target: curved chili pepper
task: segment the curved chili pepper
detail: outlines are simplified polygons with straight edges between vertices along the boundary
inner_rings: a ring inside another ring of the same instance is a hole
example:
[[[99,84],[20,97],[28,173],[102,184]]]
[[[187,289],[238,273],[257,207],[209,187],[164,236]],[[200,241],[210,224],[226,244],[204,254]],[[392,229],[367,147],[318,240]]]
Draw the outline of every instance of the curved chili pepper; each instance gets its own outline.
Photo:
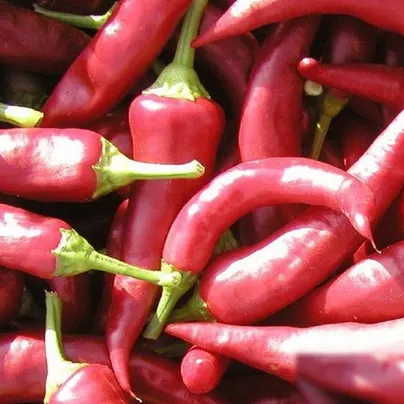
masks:
[[[62,0],[38,0],[37,3],[41,6],[52,10],[64,12],[74,13],[86,15],[94,14],[98,14],[104,12],[112,5],[113,1],[109,0],[68,0],[70,1]]]
[[[241,161],[247,161],[271,157],[296,157],[301,156],[301,136],[303,109],[302,98],[304,83],[295,66],[303,56],[308,54],[320,20],[317,16],[288,21],[277,25],[275,29],[269,33],[262,46],[248,84],[248,89],[242,108],[238,139]],[[252,242],[258,242],[278,229],[283,223],[280,219],[274,220],[274,216],[280,215],[279,210],[273,207],[263,207],[256,212],[252,212],[250,217],[241,220],[243,226],[250,225],[251,229],[248,233],[253,233],[261,238],[254,237]]]
[[[129,116],[133,145],[133,156],[140,161],[167,162],[182,162],[190,157],[200,159],[206,170],[205,175],[197,181],[161,181],[152,183],[139,182],[132,187],[127,216],[127,221],[121,255],[123,261],[151,269],[160,268],[162,252],[166,236],[173,221],[180,210],[185,204],[210,178],[215,168],[216,154],[225,123],[225,117],[222,108],[210,98],[193,69],[194,51],[190,46],[190,42],[196,35],[199,23],[206,5],[207,0],[195,0],[185,17],[174,61],[164,69],[154,85],[140,96],[134,99],[129,110]],[[148,319],[159,289],[144,282],[134,281],[125,277],[115,276],[106,334],[112,365],[117,378],[124,390],[129,390],[128,361],[130,351]]]
[[[14,66],[25,70],[46,74],[58,74],[64,72],[90,40],[89,36],[83,32],[59,22],[54,21],[29,10],[12,6],[3,1],[0,4],[0,17],[2,22],[0,32],[0,58],[3,64]]]
[[[24,284],[24,280],[22,274],[16,271],[12,271],[5,268],[0,268],[0,324],[2,325],[15,316],[19,312],[21,305],[23,296]]]
[[[306,326],[313,325],[353,321],[361,323],[375,323],[403,317],[404,313],[403,309],[404,267],[403,261],[404,257],[404,242],[399,242],[388,247],[380,253],[373,254],[364,259],[334,278],[328,281],[289,307],[284,311],[290,324]]]
[[[62,346],[62,303],[56,293],[46,293],[46,320],[45,347],[47,367],[46,390],[44,404],[71,403],[75,403],[79,402],[83,404],[93,402],[111,404],[124,404],[129,402],[123,391],[116,380],[112,371],[108,366],[99,364],[75,363],[67,360]]]
[[[0,334],[0,361],[2,365],[0,369],[0,402],[5,403],[16,403],[43,400],[45,394],[46,366],[44,338],[43,331],[26,331],[18,333]],[[151,404],[224,404],[225,401],[218,396],[210,395],[196,396],[188,391],[182,382],[178,364],[166,358],[145,349],[136,349],[131,355],[129,363],[131,380],[134,389],[142,399]],[[76,336],[66,335],[63,339],[63,346],[67,358],[74,362],[97,363],[110,366],[108,351],[103,338],[85,335]]]
[[[325,47],[324,61],[331,64],[358,63],[371,61],[376,51],[376,44],[377,30],[373,27],[355,18],[348,16],[336,16],[332,21],[329,44]],[[327,92],[324,97],[320,98],[320,109],[318,121],[315,128],[311,156],[317,160],[320,156],[323,145],[332,120],[347,104],[349,97],[349,93],[330,88]]]
[[[400,404],[404,398],[404,394],[402,382],[404,361],[402,354],[394,355],[383,355],[371,352],[364,354],[347,354],[341,355],[323,354],[319,355],[313,354],[307,354],[299,357],[298,366],[299,374],[323,387],[333,391],[345,394],[367,402]]]
[[[214,259],[205,270],[194,298],[182,309],[178,311],[177,318],[216,319],[221,322],[247,324],[264,319],[298,299],[319,284],[357,250],[363,240],[342,215],[320,207],[313,207],[304,211],[299,217],[259,244],[224,254]],[[401,190],[404,176],[403,162],[404,138],[404,113],[401,113],[373,143],[368,150],[348,172],[367,184],[375,192],[376,204],[376,223]],[[254,289],[254,296],[249,292]]]
[[[236,0],[225,13],[220,20],[203,33],[194,41],[193,46],[198,47],[223,38],[238,35],[269,24],[309,15],[322,14],[339,14],[350,15],[382,29],[404,34],[404,25],[401,18],[404,13],[404,4],[399,0],[389,1],[389,7],[379,0],[368,0],[365,7],[354,0],[343,0],[339,1],[321,0],[313,2],[309,1],[287,0]]]
[[[291,203],[295,202],[327,206],[344,212],[358,231],[366,237],[371,239],[370,221],[374,213],[374,194],[360,182],[344,172],[326,164],[303,158],[270,158],[243,163],[215,178],[186,204],[177,217],[170,229],[164,245],[162,271],[169,273],[182,270],[182,284],[172,289],[164,288],[161,301],[149,327],[154,336],[158,336],[179,298],[195,284],[198,274],[203,270],[210,260],[214,246],[222,233],[241,216],[258,207],[272,204]],[[231,200],[238,200],[237,204],[228,205]],[[217,220],[220,211],[221,218]]]
[[[248,81],[258,50],[258,43],[252,34],[247,33],[237,37],[217,42],[201,48],[196,51],[196,61],[202,63],[213,72],[223,86],[233,109],[233,112],[237,117],[241,109],[248,86]],[[208,5],[203,16],[200,27],[201,31],[213,24],[222,16],[222,11],[212,5]]]
[[[59,276],[72,276],[87,272],[92,269],[96,269],[107,272],[132,276],[158,284],[174,284],[179,282],[178,276],[163,274],[156,271],[150,271],[129,265],[96,252],[90,244],[62,220],[49,218],[28,212],[22,209],[0,204],[0,222],[1,226],[0,239],[0,265],[25,272],[43,279],[49,279]],[[25,253],[25,259],[21,260],[20,253],[22,248]]]
[[[87,124],[103,116],[115,105],[120,101],[146,70],[162,49],[192,0],[174,0],[168,2],[164,0],[151,0],[146,2],[140,2],[129,0],[120,1],[109,19],[84,50],[75,60],[45,103],[43,110],[45,117],[41,126],[55,127]]]
[[[240,326],[216,323],[181,323],[171,324],[166,327],[166,332],[169,334],[205,349],[222,354],[226,356],[268,373],[275,375],[287,381],[294,383],[298,377],[299,365],[299,358],[304,355],[316,354],[321,355],[341,355],[375,353],[382,354],[403,355],[402,334],[404,330],[404,319],[399,319],[375,324],[367,325],[355,323],[344,323],[305,328],[274,326],[264,327]]]
[[[193,162],[188,165],[167,166],[141,163],[129,159],[121,153],[109,142],[94,132],[82,129],[46,129],[38,128],[25,130],[15,129],[0,131],[0,152],[2,157],[0,165],[1,179],[0,191],[33,199],[47,201],[86,201],[98,198],[122,186],[130,183],[135,179],[160,178],[185,178],[200,177],[203,173],[203,167],[198,163]],[[19,181],[14,180],[19,177]]]
[[[306,78],[314,81],[326,86],[331,87],[364,97],[374,101],[388,105],[395,108],[396,112],[401,110],[404,105],[404,98],[402,94],[402,89],[404,85],[404,69],[400,67],[395,68],[382,65],[370,64],[352,64],[334,65],[320,64],[316,60],[309,58],[305,58],[298,65],[299,72]]]

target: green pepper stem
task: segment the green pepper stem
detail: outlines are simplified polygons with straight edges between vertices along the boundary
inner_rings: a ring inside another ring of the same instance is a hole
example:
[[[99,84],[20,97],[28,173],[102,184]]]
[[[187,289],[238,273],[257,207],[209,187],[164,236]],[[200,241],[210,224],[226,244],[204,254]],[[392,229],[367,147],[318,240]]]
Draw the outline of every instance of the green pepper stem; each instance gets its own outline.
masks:
[[[229,228],[222,234],[219,240],[216,244],[214,251],[215,254],[218,255],[222,254],[228,251],[231,251],[235,249],[239,246],[237,241],[232,232]]]
[[[114,274],[127,276],[146,281],[161,286],[165,286],[174,287],[180,284],[182,279],[180,274],[176,273],[166,273],[158,271],[149,270],[133,266],[108,256],[99,253],[82,237],[73,229],[60,229],[61,237],[58,247],[52,251],[56,258],[56,269],[52,276],[72,276],[87,272],[93,269],[102,271]]]
[[[66,380],[75,372],[79,369],[88,365],[86,364],[77,364],[66,360],[62,344],[61,320],[62,314],[62,302],[56,293],[52,292],[46,292],[46,320],[45,343],[46,360],[47,364],[46,393],[44,402],[45,404],[50,401],[51,397],[64,382]]]
[[[75,27],[82,28],[92,29],[97,30],[101,29],[110,17],[116,5],[116,2],[105,14],[101,15],[87,15],[87,16],[61,12],[52,11],[42,7],[36,4],[33,5],[34,11],[38,13],[67,24]]]
[[[96,174],[96,188],[92,197],[95,199],[112,191],[129,184],[136,180],[151,179],[165,179],[182,178],[189,179],[201,177],[204,173],[204,167],[196,160],[183,164],[159,164],[139,162],[130,159],[120,152],[112,143],[101,137],[102,147],[101,159],[92,167]]]
[[[344,98],[340,98],[333,95],[332,91],[328,91],[324,98],[323,98],[321,106],[320,117],[316,124],[316,127],[312,147],[311,154],[311,158],[318,160],[321,153],[325,140],[327,134],[331,123],[334,118],[340,113],[347,103],[348,99]]]
[[[41,123],[44,115],[42,112],[29,108],[17,106],[7,105],[9,104],[0,103],[0,121],[6,122],[11,124],[17,126],[25,128],[29,128],[37,126]]]
[[[157,59],[153,61],[151,67],[153,71],[156,76],[160,75],[165,68],[166,66],[161,60]]]
[[[174,98],[194,101],[200,97],[210,99],[209,94],[203,86],[194,68],[195,49],[191,47],[191,42],[196,38],[201,18],[209,0],[194,0],[184,18],[178,43],[174,59],[161,73],[154,84],[148,89],[143,92],[143,94],[149,94],[161,97]]]
[[[182,24],[181,31],[174,59],[174,63],[190,68],[193,68],[194,63],[195,49],[191,45],[192,42],[196,37],[198,33],[200,23],[205,9],[208,3],[208,0],[193,0],[191,5],[185,16]]]
[[[188,272],[182,272],[182,280],[179,286],[173,287],[163,287],[163,291],[156,310],[149,323],[143,335],[146,339],[158,339],[162,332],[166,323],[179,300],[185,293],[193,287],[198,280],[198,276]],[[163,263],[161,272],[181,274],[176,269],[167,263]]]

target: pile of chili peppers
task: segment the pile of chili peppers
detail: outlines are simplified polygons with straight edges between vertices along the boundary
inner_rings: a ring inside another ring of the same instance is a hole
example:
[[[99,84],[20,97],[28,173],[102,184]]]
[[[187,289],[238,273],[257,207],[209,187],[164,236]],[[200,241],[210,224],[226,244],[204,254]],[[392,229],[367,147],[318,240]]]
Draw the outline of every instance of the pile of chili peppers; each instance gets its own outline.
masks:
[[[404,403],[404,1],[354,0],[117,0],[0,0],[0,403],[154,404],[371,403]]]

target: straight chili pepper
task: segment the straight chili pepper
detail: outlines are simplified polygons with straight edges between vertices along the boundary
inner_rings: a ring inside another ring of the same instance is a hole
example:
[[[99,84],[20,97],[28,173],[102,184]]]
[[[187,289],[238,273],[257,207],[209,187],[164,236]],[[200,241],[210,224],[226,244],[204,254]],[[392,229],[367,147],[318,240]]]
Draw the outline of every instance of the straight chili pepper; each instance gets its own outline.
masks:
[[[181,296],[193,286],[198,278],[198,274],[203,270],[210,260],[214,246],[221,234],[234,222],[243,215],[256,208],[270,204],[292,203],[294,202],[327,206],[343,212],[359,232],[371,240],[370,222],[373,217],[375,208],[373,194],[364,184],[340,170],[326,164],[303,158],[284,158],[270,158],[243,163],[215,178],[186,204],[179,214],[171,227],[164,245],[162,271],[169,273],[182,271],[182,283],[174,288],[163,288],[163,294],[155,315],[146,332],[148,336],[156,338],[160,333],[171,312]],[[229,201],[238,200],[238,204],[229,205]]]
[[[199,47],[226,37],[235,36],[272,23],[309,15],[320,14],[339,14],[350,15],[382,29],[400,33],[404,35],[404,24],[402,20],[404,13],[404,5],[401,0],[390,1],[388,7],[382,0],[370,0],[366,2],[366,7],[354,0],[343,0],[339,1],[329,0],[310,1],[286,0],[236,0],[225,13],[218,22],[211,26],[207,31],[202,33],[194,42],[194,46]]]
[[[0,369],[0,399],[2,403],[9,404],[33,401],[42,401],[45,394],[46,367],[44,336],[44,331],[24,331],[19,333],[4,333],[0,335],[0,361],[2,365]],[[226,402],[218,396],[210,395],[196,396],[188,391],[182,382],[179,368],[177,363],[145,349],[137,349],[132,352],[129,363],[132,387],[145,402],[153,404],[222,404]],[[110,366],[108,351],[103,338],[85,335],[65,335],[63,339],[63,346],[67,358],[74,362],[97,363]]]
[[[196,161],[183,165],[159,165],[137,162],[129,159],[121,153],[109,142],[94,132],[82,129],[54,129],[36,128],[27,130],[13,129],[0,131],[1,175],[0,188],[1,192],[38,200],[49,201],[89,201],[100,197],[137,179],[164,178],[199,178],[203,173],[203,167]]]
[[[260,370],[277,376],[294,384],[299,374],[299,358],[305,355],[336,355],[365,354],[377,352],[381,355],[388,354],[398,356],[403,356],[402,334],[404,330],[404,319],[400,319],[375,324],[367,325],[355,323],[344,323],[305,328],[274,326],[264,327],[240,326],[216,323],[183,323],[171,324],[166,327],[167,333],[208,350],[222,354]],[[381,388],[388,388],[382,384]],[[389,390],[392,395],[393,390]]]
[[[174,284],[179,282],[178,276],[164,274],[154,271],[150,271],[135,267],[96,252],[85,240],[66,223],[58,219],[49,218],[32,213],[25,210],[0,203],[0,222],[2,231],[0,233],[0,265],[25,272],[43,279],[50,279],[57,276],[73,276],[95,269],[116,274],[123,274],[140,278],[156,284]],[[22,261],[19,253],[23,249],[27,258]]]
[[[315,59],[309,58],[305,58],[298,65],[299,72],[306,78],[314,81],[326,86],[331,87],[357,95],[395,108],[395,113],[401,111],[404,105],[404,98],[402,94],[402,88],[404,85],[404,68],[398,67],[396,68],[383,65],[360,63],[356,64],[331,65],[318,63]]]
[[[293,221],[259,244],[224,254],[212,260],[205,270],[194,298],[179,312],[177,318],[215,319],[227,323],[247,324],[262,320],[300,298],[326,278],[357,250],[363,239],[352,227],[343,215],[321,207],[313,207],[307,209]],[[404,111],[380,134],[367,151],[348,172],[367,184],[375,192],[376,204],[376,223],[401,190],[404,176],[403,160],[404,138]],[[254,289],[254,296],[249,292]]]
[[[370,352],[366,354],[332,355],[323,354],[319,355],[313,354],[307,355],[303,355],[299,358],[298,367],[299,374],[323,387],[333,391],[351,396],[367,402],[400,404],[404,396],[402,381],[403,374],[404,358],[402,354],[394,355],[384,355]]]
[[[380,254],[376,252],[327,282],[284,310],[282,314],[286,316],[289,324],[305,326],[353,321],[361,323],[375,323],[404,317],[403,305],[404,297],[403,291],[404,281],[404,242],[399,242],[386,248]]]
[[[296,68],[297,64],[309,51],[320,20],[318,16],[311,16],[280,23],[269,33],[262,46],[248,84],[248,90],[242,107],[238,139],[241,161],[245,161],[273,157],[301,157],[301,138],[303,110],[302,96],[304,83]],[[248,222],[250,229],[249,233],[257,232],[252,242],[258,242],[280,228],[284,224],[281,220],[281,209],[267,206],[251,212],[251,216],[241,220],[242,226],[246,227]]]
[[[115,214],[114,219],[109,231],[106,249],[106,255],[119,259],[122,244],[125,225],[127,217],[126,217],[129,199],[125,199],[120,205]],[[104,274],[102,295],[93,324],[93,329],[96,333],[104,335],[106,323],[106,319],[111,299],[111,294],[114,282],[114,275],[110,274]]]
[[[203,177],[195,181],[161,181],[153,183],[139,182],[132,187],[129,203],[124,240],[120,257],[123,261],[150,269],[160,268],[162,252],[167,233],[177,214],[185,204],[210,178],[214,171],[218,146],[224,129],[225,117],[222,108],[211,100],[193,68],[195,51],[190,47],[190,43],[195,36],[207,2],[206,0],[194,0],[184,19],[176,53],[173,62],[165,68],[153,86],[134,99],[129,110],[129,116],[133,145],[133,155],[137,160],[170,163],[186,161],[189,157],[200,159],[206,171]],[[116,276],[114,282],[109,313],[107,321],[106,340],[110,352],[112,365],[117,378],[124,390],[129,390],[128,360],[131,349],[147,321],[158,293],[159,289],[144,282],[134,281],[126,277]]]
[[[51,293],[46,293],[46,320],[45,347],[47,367],[46,390],[44,404],[70,403],[80,403],[84,404],[93,402],[111,404],[124,404],[130,402],[116,380],[112,371],[108,366],[99,364],[75,363],[67,360],[62,346],[62,303],[57,294]]]
[[[89,36],[83,32],[72,27],[37,14],[31,10],[11,6],[3,0],[0,4],[0,15],[2,23],[0,30],[0,58],[3,64],[17,67],[25,70],[47,74],[58,74],[65,71],[90,40]]]
[[[45,103],[43,110],[45,117],[41,125],[51,127],[83,125],[102,117],[124,97],[158,55],[173,32],[178,22],[190,4],[192,0],[173,0],[168,2],[164,0],[152,0],[145,2],[123,0],[118,3],[109,19],[84,50],[75,60]]]

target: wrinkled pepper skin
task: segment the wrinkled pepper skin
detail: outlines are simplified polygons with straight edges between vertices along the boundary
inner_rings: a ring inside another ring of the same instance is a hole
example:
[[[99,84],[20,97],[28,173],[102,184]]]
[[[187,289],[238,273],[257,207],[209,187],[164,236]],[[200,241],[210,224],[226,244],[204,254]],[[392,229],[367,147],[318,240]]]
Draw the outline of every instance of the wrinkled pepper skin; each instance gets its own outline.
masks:
[[[46,74],[59,74],[64,72],[73,62],[82,50],[90,42],[90,37],[82,31],[38,14],[31,10],[12,6],[1,0],[0,5],[0,18],[2,22],[0,30],[0,58],[3,63],[30,71]]]
[[[129,91],[146,71],[151,63],[159,54],[173,32],[177,24],[190,4],[192,0],[173,0],[168,2],[164,0],[152,0],[145,2],[140,2],[132,0],[121,0],[112,15],[87,46],[71,65],[47,100],[43,108],[45,116],[42,122],[42,127],[70,127],[88,124],[102,117],[114,107]]]

